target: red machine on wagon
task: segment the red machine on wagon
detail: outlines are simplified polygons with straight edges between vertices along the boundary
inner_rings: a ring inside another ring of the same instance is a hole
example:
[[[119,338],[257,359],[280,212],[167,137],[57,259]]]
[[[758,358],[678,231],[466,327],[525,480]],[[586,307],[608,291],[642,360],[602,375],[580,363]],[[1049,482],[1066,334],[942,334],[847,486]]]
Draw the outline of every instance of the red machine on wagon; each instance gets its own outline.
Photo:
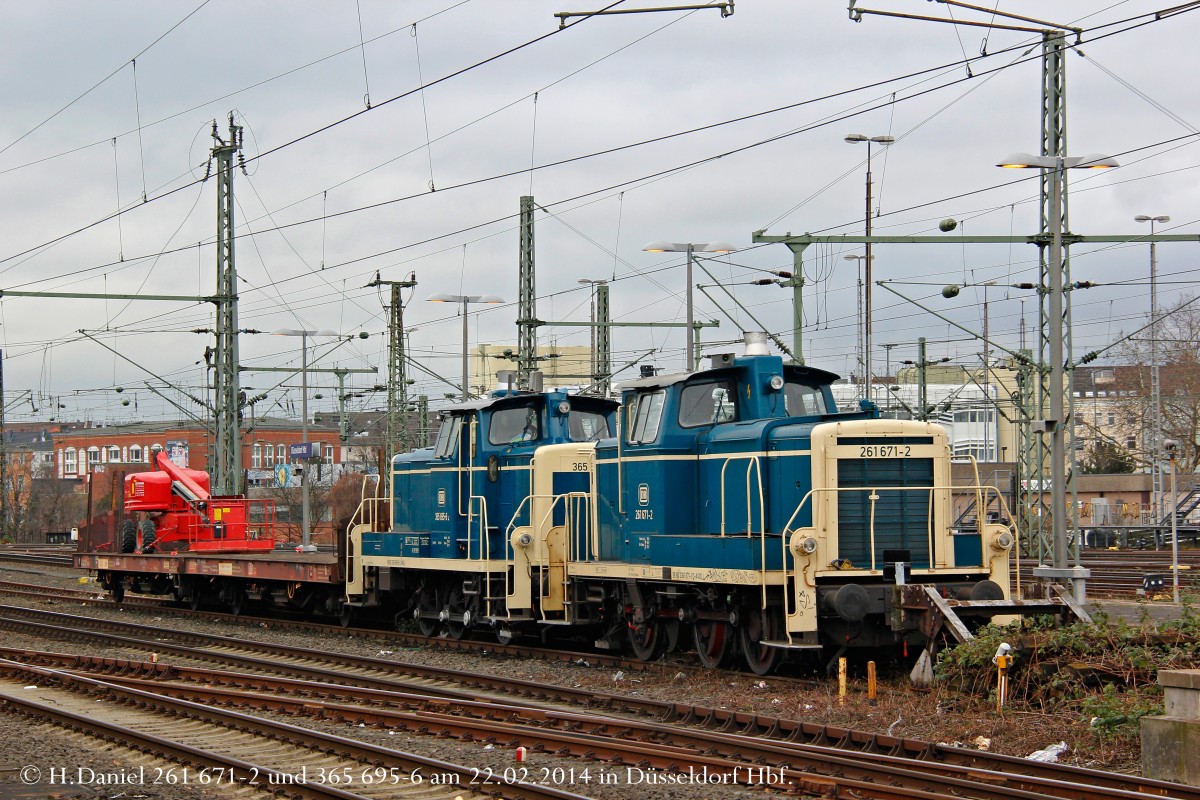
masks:
[[[178,552],[183,550],[203,552],[244,553],[271,551],[274,547],[274,503],[269,500],[254,500],[242,497],[212,496],[209,473],[181,467],[170,461],[165,452],[157,452],[156,461],[159,471],[129,474],[124,480],[124,510],[139,515],[139,520],[126,519],[122,524],[118,544],[120,553]]]

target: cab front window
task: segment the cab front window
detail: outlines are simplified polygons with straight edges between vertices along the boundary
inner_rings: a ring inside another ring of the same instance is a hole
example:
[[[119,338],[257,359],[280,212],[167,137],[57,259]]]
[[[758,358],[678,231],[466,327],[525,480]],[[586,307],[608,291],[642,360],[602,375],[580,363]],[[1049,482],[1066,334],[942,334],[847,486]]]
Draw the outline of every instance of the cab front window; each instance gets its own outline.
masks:
[[[462,417],[458,416],[453,416],[448,418],[444,418],[439,428],[437,441],[435,445],[435,458],[448,458],[453,456],[457,450],[459,439],[461,435]]]
[[[658,436],[665,399],[665,391],[658,391],[639,394],[629,408],[629,420],[627,440],[630,443],[645,443],[654,441]]]

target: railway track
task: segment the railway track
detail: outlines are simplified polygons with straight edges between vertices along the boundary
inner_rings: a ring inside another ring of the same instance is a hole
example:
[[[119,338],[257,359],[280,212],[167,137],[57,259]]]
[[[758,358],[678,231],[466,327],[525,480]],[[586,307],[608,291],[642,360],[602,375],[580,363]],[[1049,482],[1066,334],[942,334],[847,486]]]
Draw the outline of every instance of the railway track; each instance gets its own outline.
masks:
[[[526,742],[532,750],[602,760],[605,764],[642,769],[686,769],[730,772],[740,765],[744,779],[752,779],[748,768],[770,766],[772,771],[756,773],[752,780],[760,785],[764,775],[804,790],[863,796],[909,796],[901,791],[918,781],[939,786],[938,794],[977,797],[1037,797],[1105,798],[1158,796],[1197,800],[1200,791],[1125,776],[1020,759],[761,716],[588,693],[593,708],[638,712],[640,720],[605,718],[546,707],[544,695],[536,706],[494,698],[469,699],[469,694],[430,693],[407,686],[382,687],[380,683],[333,669],[319,681],[312,673],[305,679],[225,674],[189,667],[41,654],[59,667],[110,675],[112,680],[147,689],[166,680],[186,699],[276,710],[328,719],[343,715],[347,723],[419,731],[471,741],[489,737],[496,742]],[[864,785],[882,783],[897,788],[897,794],[862,793]],[[580,702],[575,692],[566,693],[572,702]]]
[[[1088,596],[1124,599],[1134,599],[1139,597],[1147,575],[1170,575],[1172,571],[1172,553],[1167,549],[1158,551],[1148,550],[1084,550],[1081,560],[1082,565],[1092,571],[1092,575],[1087,582]],[[1180,549],[1179,554],[1181,590],[1193,592],[1200,591],[1200,550],[1190,549]],[[1166,583],[1170,587],[1170,576]]]
[[[439,793],[447,797],[480,798],[494,796],[494,787],[480,781],[477,769],[230,710],[213,707],[92,678],[0,660],[0,706],[34,720],[49,722],[159,756],[179,767],[164,767],[149,776],[175,785],[192,783],[217,791],[225,784],[256,786],[270,792],[305,798],[426,798],[440,796],[431,786],[453,791]],[[504,796],[514,798],[580,800],[583,796],[553,787],[515,780],[504,784]],[[64,772],[57,786],[52,773],[48,789],[61,790],[68,777]]]

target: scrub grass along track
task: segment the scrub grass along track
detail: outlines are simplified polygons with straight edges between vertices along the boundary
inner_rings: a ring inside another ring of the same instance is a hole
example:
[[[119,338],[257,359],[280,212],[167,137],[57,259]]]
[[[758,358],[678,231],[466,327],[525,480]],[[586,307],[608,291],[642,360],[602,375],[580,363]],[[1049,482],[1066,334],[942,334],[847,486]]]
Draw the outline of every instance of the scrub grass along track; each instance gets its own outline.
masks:
[[[282,790],[290,796],[319,798],[432,797],[431,784],[444,783],[447,797],[491,797],[494,787],[470,785],[478,773],[472,768],[231,711],[222,710],[58,671],[1,661],[0,701],[8,710],[120,742],[193,768],[191,776],[210,787],[214,780],[258,784],[267,790]],[[550,787],[510,783],[504,787],[504,797],[537,799],[578,800],[581,796]],[[38,686],[33,691],[25,687],[36,680]]]
[[[636,765],[638,769],[685,770],[731,775],[755,785],[793,786],[814,792],[819,786],[858,791],[861,783],[898,782],[896,786],[937,785],[940,791],[964,797],[1015,797],[1122,798],[1159,796],[1195,799],[1200,791],[1113,774],[989,755],[928,744],[861,736],[839,729],[788,732],[781,720],[773,722],[782,738],[723,731],[686,729],[676,722],[641,722],[495,703],[458,701],[332,685],[142,663],[42,654],[41,658],[55,664],[120,676],[110,680],[205,703],[251,708],[461,740],[494,742],[511,747],[526,743],[531,751],[597,759],[611,766]],[[805,737],[841,744],[844,749],[801,743]]]

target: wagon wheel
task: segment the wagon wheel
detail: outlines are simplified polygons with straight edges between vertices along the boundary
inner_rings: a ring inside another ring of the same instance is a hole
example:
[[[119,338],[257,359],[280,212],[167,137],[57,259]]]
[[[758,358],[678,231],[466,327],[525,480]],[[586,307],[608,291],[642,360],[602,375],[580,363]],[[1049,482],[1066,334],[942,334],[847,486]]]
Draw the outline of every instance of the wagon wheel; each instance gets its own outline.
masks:
[[[697,657],[704,666],[710,668],[719,668],[725,665],[734,652],[734,634],[729,624],[723,621],[707,620],[701,620],[696,622],[693,628]]]
[[[119,604],[123,601],[125,593],[125,586],[124,577],[119,573],[113,573],[110,582],[110,591],[114,602]]]
[[[240,616],[244,613],[247,598],[244,590],[239,587],[234,587],[232,591],[233,593],[229,603],[230,611],[234,616]]]
[[[119,548],[121,553],[134,553],[137,543],[137,527],[133,520],[124,520],[121,526],[120,533]]]
[[[763,609],[747,607],[743,609],[742,619],[743,623],[740,629],[740,642],[745,661],[750,670],[760,676],[769,674],[776,668],[782,659],[784,652],[781,648],[762,645],[763,641],[778,640],[782,635],[782,625],[780,611],[776,606]]]
[[[142,548],[143,553],[153,552],[155,543],[157,538],[157,531],[152,521],[148,520],[142,520],[138,525],[138,529],[141,534]]]
[[[436,591],[432,586],[426,585],[419,590],[417,605],[418,612],[432,612],[436,614],[439,609]],[[426,618],[422,616],[417,616],[416,621],[419,629],[424,636],[431,637],[438,635],[440,627],[440,621],[435,618]]]

